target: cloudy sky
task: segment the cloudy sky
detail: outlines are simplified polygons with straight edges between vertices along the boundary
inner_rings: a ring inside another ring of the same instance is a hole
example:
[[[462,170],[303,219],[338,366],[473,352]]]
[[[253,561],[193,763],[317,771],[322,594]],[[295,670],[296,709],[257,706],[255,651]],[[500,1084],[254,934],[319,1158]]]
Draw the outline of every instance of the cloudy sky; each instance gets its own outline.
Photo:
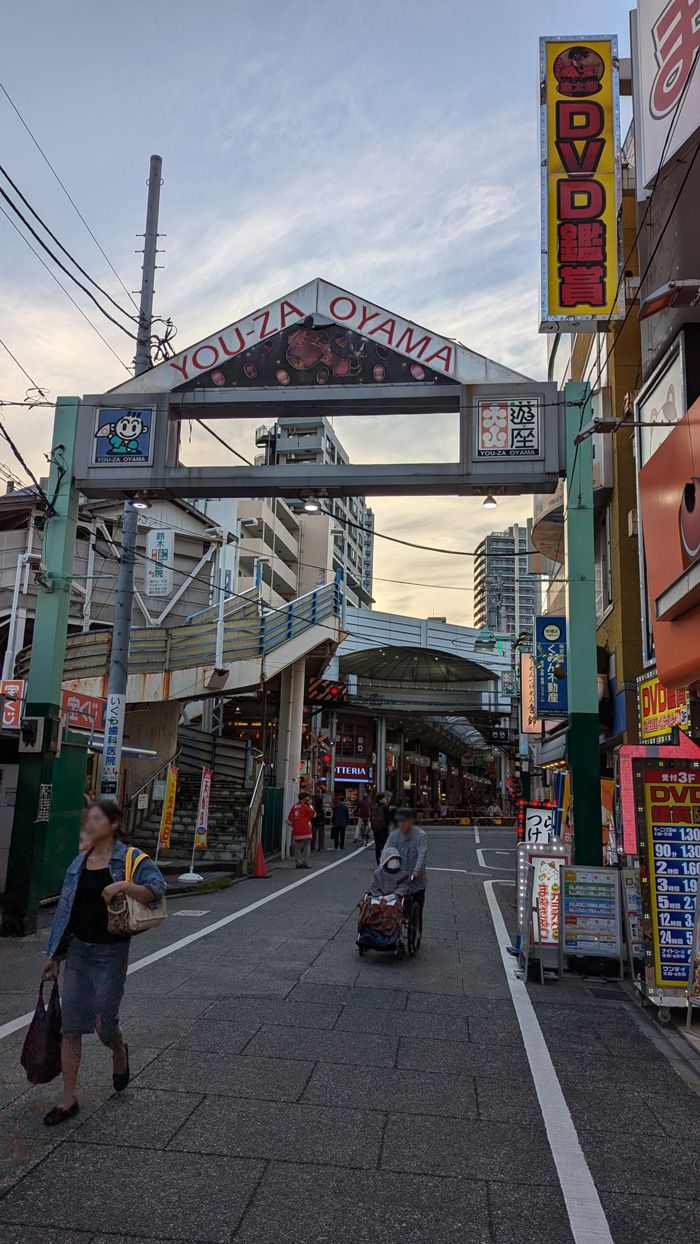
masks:
[[[28,0],[5,9],[3,83],[129,290],[137,286],[149,154],[158,151],[164,160],[161,221],[164,268],[158,275],[155,313],[174,318],[179,349],[318,275],[537,378],[545,375],[545,340],[538,335],[539,190],[537,143],[537,38],[541,34],[585,35],[616,32],[627,55],[629,3],[617,0],[560,3],[514,0],[340,0],[251,3],[235,0],[171,0],[167,7],[130,0],[109,4],[86,0]],[[107,390],[125,377],[133,345],[73,286],[70,292],[119,357],[110,352],[7,222],[0,215],[0,336],[35,382],[55,395]],[[469,622],[472,614],[471,559],[414,552],[376,541],[376,607]],[[4,95],[0,95],[3,166],[68,249],[117,300],[127,298]],[[477,499],[376,499],[378,530],[443,547],[472,550],[485,532],[527,516],[531,502],[513,499],[485,512]],[[450,421],[386,420],[369,431],[346,420],[339,431],[356,460],[436,460],[453,454]],[[6,423],[35,472],[44,469],[52,415],[38,410],[5,414]],[[0,398],[22,399],[29,382],[0,348]],[[190,452],[202,461],[215,461],[201,432]],[[238,444],[252,449],[247,429],[238,429]],[[5,446],[0,461],[13,467]],[[407,580],[441,587],[410,587]]]

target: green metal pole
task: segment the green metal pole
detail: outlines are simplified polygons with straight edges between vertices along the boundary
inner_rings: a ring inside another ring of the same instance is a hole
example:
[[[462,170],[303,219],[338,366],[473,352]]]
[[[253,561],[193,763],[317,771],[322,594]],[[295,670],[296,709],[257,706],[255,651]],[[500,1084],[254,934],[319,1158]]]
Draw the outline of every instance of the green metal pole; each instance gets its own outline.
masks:
[[[79,400],[76,396],[57,399],[55,414],[48,496],[53,502],[53,514],[47,517],[42,556],[45,583],[37,585],[37,601],[24,717],[43,720],[42,748],[35,753],[20,753],[18,782],[3,908],[2,934],[8,936],[22,936],[36,931],[47,834],[54,759],[57,737],[78,513],[78,494],[72,482],[74,450]]]
[[[571,382],[565,386],[567,483],[565,511],[565,534],[567,595],[569,720],[567,738],[567,758],[571,772],[575,857],[577,864],[602,865],[602,832],[600,798],[600,768],[597,672],[592,441],[590,437],[576,445],[575,438],[581,428],[592,419],[590,385]]]

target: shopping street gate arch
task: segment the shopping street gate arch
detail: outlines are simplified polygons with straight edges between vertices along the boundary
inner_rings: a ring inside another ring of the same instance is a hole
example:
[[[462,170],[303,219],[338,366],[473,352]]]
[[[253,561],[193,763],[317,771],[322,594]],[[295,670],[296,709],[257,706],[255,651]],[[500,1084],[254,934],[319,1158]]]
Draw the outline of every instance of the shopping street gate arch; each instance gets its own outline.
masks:
[[[502,495],[553,491],[565,468],[564,402],[554,384],[539,383],[460,344],[318,278],[206,338],[105,394],[85,396],[79,409],[74,468],[75,485],[86,495],[99,497],[160,496],[216,497],[482,494],[493,491]],[[455,463],[318,465],[185,467],[178,462],[181,420],[253,417],[412,414],[424,417],[428,444],[430,414],[454,412],[459,415],[459,457]]]

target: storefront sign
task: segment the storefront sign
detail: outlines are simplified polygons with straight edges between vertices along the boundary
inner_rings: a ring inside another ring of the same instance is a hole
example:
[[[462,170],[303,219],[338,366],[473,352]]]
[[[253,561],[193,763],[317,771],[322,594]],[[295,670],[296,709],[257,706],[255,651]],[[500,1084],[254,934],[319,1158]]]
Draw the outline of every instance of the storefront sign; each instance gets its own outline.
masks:
[[[640,766],[638,777],[638,793],[643,811],[639,847],[645,938],[645,972],[647,984],[667,988],[685,988],[689,975],[700,869],[700,764],[691,762],[684,769],[660,761]]]
[[[634,79],[636,88],[634,105],[637,172],[640,187],[649,187],[657,175],[696,134],[700,120],[700,77],[697,70],[691,75],[693,62],[700,49],[700,0],[638,0],[633,31]]]
[[[570,864],[570,852],[556,840],[543,845],[520,843],[517,849],[517,869],[518,929],[522,932],[530,907],[541,901],[542,913],[539,923],[539,943],[547,945],[558,944],[559,908],[559,871],[561,864]],[[534,889],[530,889],[528,882],[530,866],[534,868]]]
[[[664,686],[656,674],[645,674],[637,679],[640,742],[645,743],[663,742],[669,739],[674,725],[683,730],[688,730],[690,721],[688,692],[684,690],[674,690]]]
[[[512,459],[541,457],[541,404],[538,398],[526,398],[520,399],[516,398],[494,399],[477,399],[475,425],[475,459],[507,458]]]
[[[178,774],[178,769],[171,766],[168,771],[164,803],[162,813],[158,845],[158,849],[169,848],[174,815]]]
[[[93,465],[116,467],[150,466],[153,460],[155,413],[154,408],[127,408],[105,407],[97,408],[92,456]]]
[[[2,680],[0,684],[0,694],[3,698],[2,719],[3,728],[14,729],[19,729],[22,717],[25,683],[21,680]]]
[[[61,696],[61,715],[65,717],[67,725],[77,729],[102,731],[105,725],[106,699],[95,697],[86,696],[74,691],[63,690]]]
[[[213,770],[204,768],[202,772],[194,846],[206,848],[208,844],[208,827],[209,807]]]
[[[335,769],[335,782],[362,783],[366,783],[369,779],[368,765],[365,763],[356,762],[352,763],[337,763]]]
[[[616,37],[597,39],[564,40],[548,38],[540,39],[541,103],[542,227],[542,328],[576,331],[589,326],[592,330],[600,318],[619,318],[624,312],[618,277],[620,260],[617,221],[620,198],[619,133],[619,92]]]
[[[536,710],[539,718],[566,718],[568,714],[568,699],[566,621],[565,617],[545,615],[536,617],[535,626],[536,650],[535,654],[536,676]]]
[[[147,597],[168,597],[172,594],[173,582],[174,548],[174,533],[171,529],[160,528],[148,530],[146,539],[145,592]]]
[[[582,956],[590,955],[622,959],[622,942],[618,869],[581,866],[562,867],[562,935],[561,948],[564,955]]]
[[[541,723],[537,716],[536,705],[536,687],[535,664],[532,654],[528,653],[521,653],[520,660],[520,680],[521,694],[520,717],[520,728],[522,733],[535,734],[541,734]]]

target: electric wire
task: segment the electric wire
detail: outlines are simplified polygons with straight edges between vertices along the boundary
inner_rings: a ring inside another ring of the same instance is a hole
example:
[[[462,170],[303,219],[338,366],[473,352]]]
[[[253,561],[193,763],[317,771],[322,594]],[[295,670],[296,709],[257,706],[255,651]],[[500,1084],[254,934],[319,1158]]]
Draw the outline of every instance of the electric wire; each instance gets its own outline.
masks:
[[[38,386],[34,380],[15,355],[10,349],[2,338],[0,338],[0,344],[30,383],[33,388],[43,395],[48,391]],[[2,401],[0,405],[18,405],[26,403],[11,403]]]
[[[0,88],[26,131],[80,219],[111,270],[127,296],[138,312],[138,305],[104,250],[87,221],[75,202],[58,173],[43,149],[14,101],[9,94],[4,84],[0,81]]]

